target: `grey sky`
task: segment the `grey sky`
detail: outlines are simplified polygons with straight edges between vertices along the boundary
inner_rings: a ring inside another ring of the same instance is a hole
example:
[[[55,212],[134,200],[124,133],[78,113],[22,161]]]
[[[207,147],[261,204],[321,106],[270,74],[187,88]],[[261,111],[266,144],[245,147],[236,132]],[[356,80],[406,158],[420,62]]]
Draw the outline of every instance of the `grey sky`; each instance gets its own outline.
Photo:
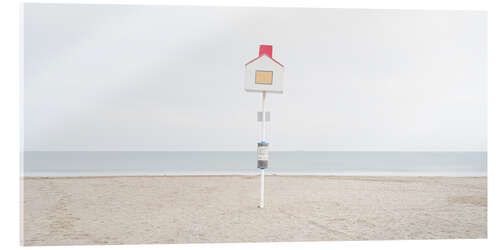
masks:
[[[485,12],[459,11],[423,11],[269,8],[244,8],[92,5],[26,4],[24,10],[24,145],[26,150],[255,150],[259,135],[256,114],[260,100],[259,94],[243,92],[244,64],[258,55],[258,44],[274,44],[274,57],[285,65],[285,95],[269,94],[268,105],[273,115],[267,135],[273,150],[416,150],[485,151],[487,144],[487,16]]]

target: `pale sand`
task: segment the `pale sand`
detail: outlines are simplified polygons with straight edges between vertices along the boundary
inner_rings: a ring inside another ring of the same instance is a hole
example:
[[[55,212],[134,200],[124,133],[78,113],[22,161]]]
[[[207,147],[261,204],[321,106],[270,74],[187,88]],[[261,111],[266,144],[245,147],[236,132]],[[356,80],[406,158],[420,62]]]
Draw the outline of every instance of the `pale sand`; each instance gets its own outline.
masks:
[[[24,245],[112,244],[230,242],[365,240],[474,238],[487,238],[487,177],[350,177],[266,176],[266,203],[263,209],[258,208],[259,198],[259,179],[255,176],[187,176],[182,177],[90,177],[68,178],[24,178]]]

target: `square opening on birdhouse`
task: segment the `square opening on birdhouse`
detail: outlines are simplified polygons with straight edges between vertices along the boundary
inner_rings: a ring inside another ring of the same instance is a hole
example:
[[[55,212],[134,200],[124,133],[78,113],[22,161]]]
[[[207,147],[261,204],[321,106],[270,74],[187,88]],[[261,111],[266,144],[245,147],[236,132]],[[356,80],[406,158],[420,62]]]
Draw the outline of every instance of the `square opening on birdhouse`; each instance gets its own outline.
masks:
[[[272,84],[273,76],[273,71],[261,71],[257,70],[256,72],[255,79],[255,83],[258,84],[265,84],[270,85]]]

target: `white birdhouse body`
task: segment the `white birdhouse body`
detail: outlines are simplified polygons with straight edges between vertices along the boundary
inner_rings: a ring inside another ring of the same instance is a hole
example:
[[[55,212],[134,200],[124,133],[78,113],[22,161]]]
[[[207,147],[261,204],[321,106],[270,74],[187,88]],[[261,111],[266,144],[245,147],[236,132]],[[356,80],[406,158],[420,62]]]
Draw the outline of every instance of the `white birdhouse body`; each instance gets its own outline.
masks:
[[[279,93],[283,93],[284,88],[283,84],[284,70],[284,65],[280,64],[279,62],[272,58],[272,46],[268,45],[261,45],[260,47],[259,56],[246,64],[245,79],[245,90],[251,92],[262,92]]]

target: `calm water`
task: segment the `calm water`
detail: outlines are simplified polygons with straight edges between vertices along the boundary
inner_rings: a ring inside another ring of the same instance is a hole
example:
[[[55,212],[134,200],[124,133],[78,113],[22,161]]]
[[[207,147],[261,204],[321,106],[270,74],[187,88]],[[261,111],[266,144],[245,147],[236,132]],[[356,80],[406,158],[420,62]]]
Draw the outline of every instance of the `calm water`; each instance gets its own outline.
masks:
[[[258,174],[255,152],[24,152],[24,176],[83,176],[122,175],[161,175],[234,174]],[[295,151],[293,152],[270,152],[270,166],[266,172],[272,174],[345,175],[377,175],[410,176],[420,175],[431,176],[487,176],[487,152],[309,152]]]

